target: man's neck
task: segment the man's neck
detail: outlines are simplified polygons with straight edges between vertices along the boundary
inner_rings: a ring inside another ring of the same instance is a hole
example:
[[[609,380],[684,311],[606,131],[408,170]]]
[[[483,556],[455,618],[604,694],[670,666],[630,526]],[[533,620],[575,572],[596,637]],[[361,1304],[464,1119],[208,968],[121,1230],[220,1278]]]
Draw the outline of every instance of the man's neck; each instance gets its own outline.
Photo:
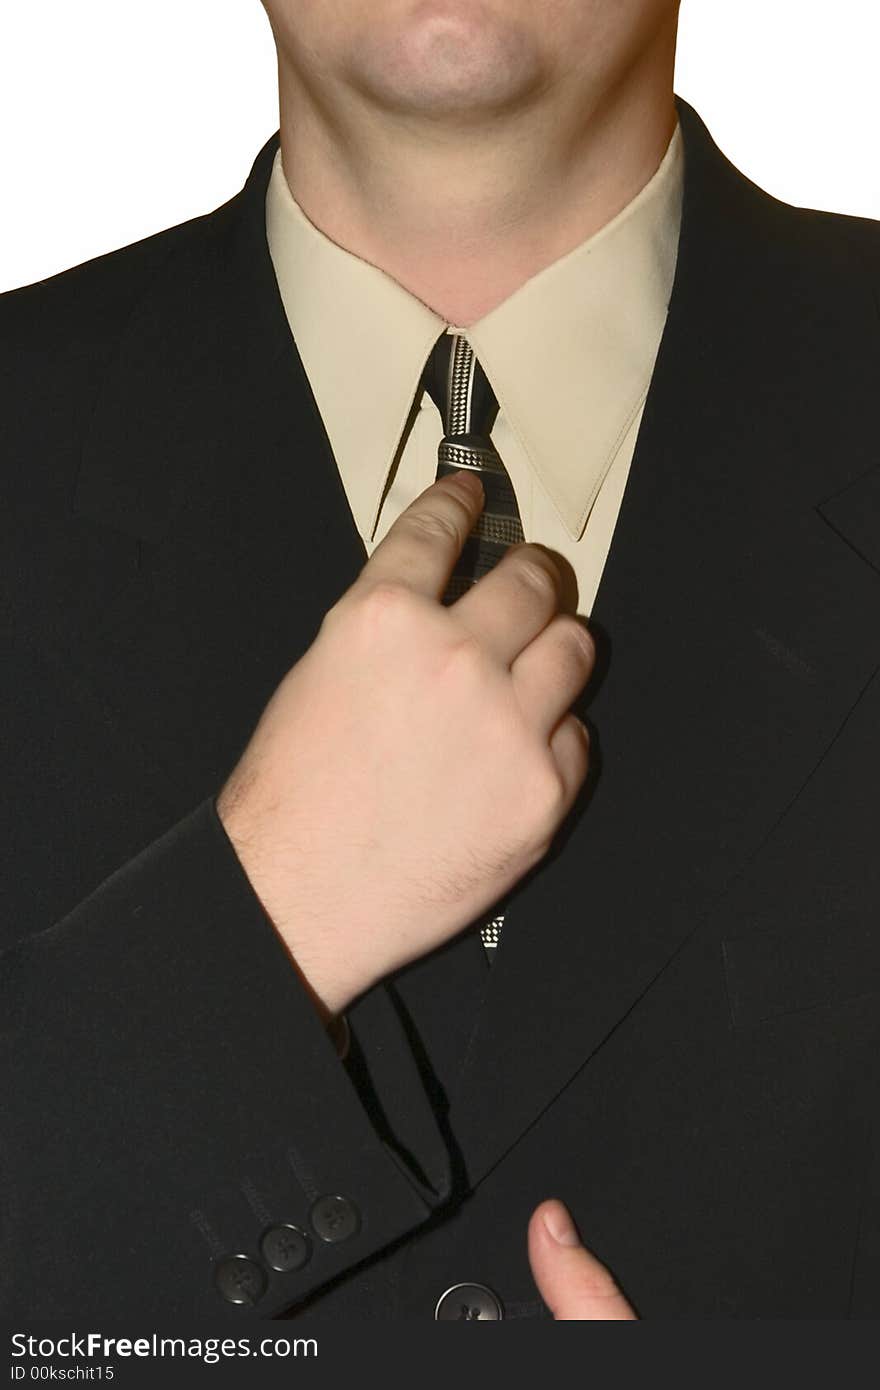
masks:
[[[467,328],[512,294],[520,285],[606,225],[641,190],[659,166],[675,127],[671,53],[665,66],[653,54],[643,73],[630,73],[624,88],[609,94],[585,119],[582,110],[566,109],[565,92],[482,124],[392,120],[388,114],[360,106],[355,98],[338,104],[331,116],[309,100],[281,70],[281,151],[291,193],[310,220],[336,243],[382,269],[451,324]]]

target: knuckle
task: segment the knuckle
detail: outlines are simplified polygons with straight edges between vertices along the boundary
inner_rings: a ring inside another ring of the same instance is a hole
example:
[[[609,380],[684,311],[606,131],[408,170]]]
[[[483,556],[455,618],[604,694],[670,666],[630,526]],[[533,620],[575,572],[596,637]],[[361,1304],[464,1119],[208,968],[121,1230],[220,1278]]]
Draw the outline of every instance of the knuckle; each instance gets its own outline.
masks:
[[[447,672],[453,672],[459,677],[471,678],[483,669],[486,658],[482,645],[476,636],[468,631],[463,631],[446,647],[444,655],[444,666]]]
[[[388,579],[382,579],[366,586],[358,598],[357,611],[360,622],[371,632],[378,626],[398,621],[409,609],[411,601],[411,593],[405,585]]]
[[[408,596],[408,591],[404,585],[390,579],[383,579],[369,585],[364,594],[363,601],[365,606],[381,610],[399,605]]]
[[[412,534],[415,539],[432,543],[439,541],[459,541],[461,529],[455,518],[446,511],[421,511],[417,510],[400,517],[404,529]]]

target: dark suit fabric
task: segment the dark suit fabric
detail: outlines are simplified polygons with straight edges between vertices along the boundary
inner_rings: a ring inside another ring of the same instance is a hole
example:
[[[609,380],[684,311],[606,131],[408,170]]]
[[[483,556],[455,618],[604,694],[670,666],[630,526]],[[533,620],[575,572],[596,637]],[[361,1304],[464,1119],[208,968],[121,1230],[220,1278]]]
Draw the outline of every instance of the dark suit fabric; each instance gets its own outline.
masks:
[[[559,1195],[645,1319],[870,1318],[880,1313],[880,853],[880,468],[878,454],[880,228],[873,222],[789,207],[756,188],[721,155],[693,110],[680,102],[687,165],[682,237],[673,296],[624,502],[594,610],[600,669],[577,707],[595,729],[594,771],[547,858],[516,888],[491,972],[473,931],[374,990],[352,1008],[353,1058],[341,1064],[216,819],[214,799],[270,695],[366,560],[315,403],[283,312],[265,239],[264,196],[278,134],[259,153],[245,188],[217,211],[0,298],[4,810],[0,976],[0,1308],[6,1317],[148,1314],[431,1320],[437,1296],[461,1280],[491,1285],[510,1318],[547,1316],[527,1269],[525,1225],[538,1200]],[[254,1309],[226,1305],[212,1284],[218,1254],[257,1254],[265,1225],[284,1220],[306,1227],[315,1197],[341,1192],[362,1214],[355,1238],[315,1247],[305,1269],[271,1276]]]

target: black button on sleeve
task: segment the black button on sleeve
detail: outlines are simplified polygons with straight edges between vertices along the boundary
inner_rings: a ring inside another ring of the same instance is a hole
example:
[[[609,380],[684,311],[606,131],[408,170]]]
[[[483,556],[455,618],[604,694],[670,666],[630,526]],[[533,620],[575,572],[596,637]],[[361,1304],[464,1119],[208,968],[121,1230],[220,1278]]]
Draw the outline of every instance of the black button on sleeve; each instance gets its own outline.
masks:
[[[270,1268],[278,1272],[290,1272],[303,1268],[308,1262],[311,1256],[311,1242],[309,1236],[298,1227],[290,1224],[283,1224],[269,1228],[264,1234],[261,1240],[261,1252],[266,1263]]]
[[[359,1230],[360,1220],[357,1208],[351,1200],[343,1196],[327,1194],[317,1199],[310,1212],[311,1227],[322,1241],[334,1244],[342,1242],[352,1237]]]
[[[238,1305],[254,1306],[266,1291],[267,1281],[265,1273],[259,1264],[245,1255],[236,1254],[225,1257],[219,1261],[215,1268],[215,1285],[218,1291],[227,1302]]]

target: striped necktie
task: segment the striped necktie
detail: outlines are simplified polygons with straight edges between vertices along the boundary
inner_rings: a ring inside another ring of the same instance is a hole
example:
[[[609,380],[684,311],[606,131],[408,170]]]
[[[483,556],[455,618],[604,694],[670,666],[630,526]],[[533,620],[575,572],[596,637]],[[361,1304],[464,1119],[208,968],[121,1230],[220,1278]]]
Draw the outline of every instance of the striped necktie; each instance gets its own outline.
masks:
[[[446,606],[454,602],[499,561],[510,545],[524,542],[519,510],[510,478],[490,438],[490,430],[499,405],[490,384],[464,334],[443,333],[436,342],[424,372],[423,385],[440,411],[444,432],[438,451],[437,479],[464,468],[479,473],[485,495],[484,506],[471,533],[466,540],[442,600]],[[480,930],[488,961],[492,960],[505,914],[499,910]]]

